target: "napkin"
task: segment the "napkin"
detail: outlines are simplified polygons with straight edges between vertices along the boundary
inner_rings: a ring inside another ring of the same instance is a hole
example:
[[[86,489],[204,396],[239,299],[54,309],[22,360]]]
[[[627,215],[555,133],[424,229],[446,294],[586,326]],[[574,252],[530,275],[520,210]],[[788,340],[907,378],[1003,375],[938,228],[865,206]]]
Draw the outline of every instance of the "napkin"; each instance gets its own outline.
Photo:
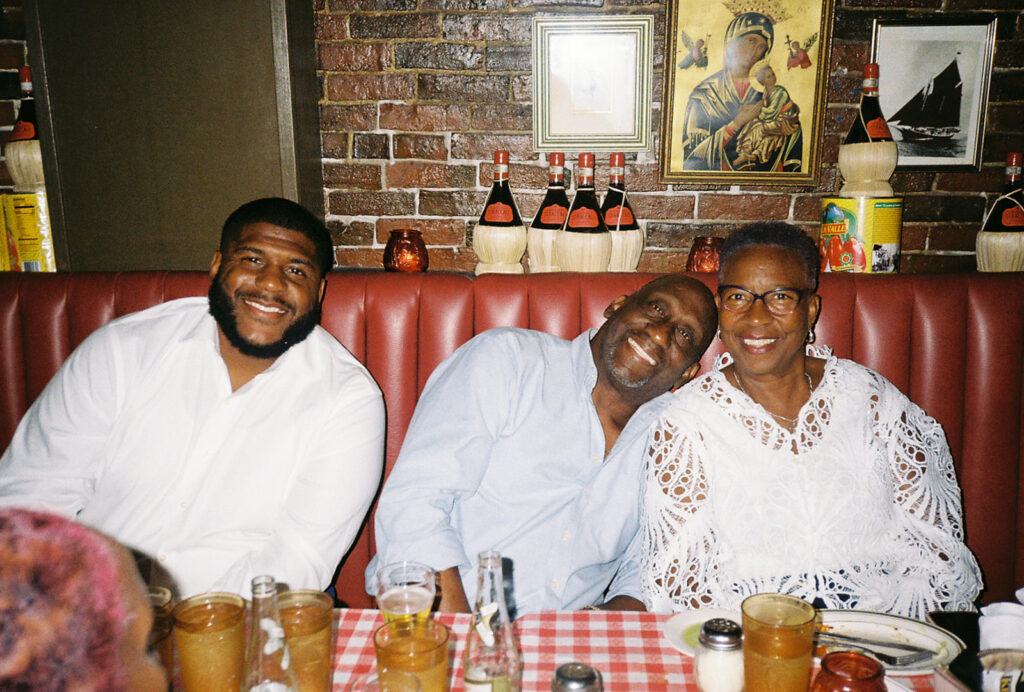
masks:
[[[1008,602],[1001,602],[988,605],[982,608],[979,623],[980,652],[979,657],[982,664],[982,687],[983,691],[1015,689],[1024,674],[1024,586],[1015,593],[1018,603]]]

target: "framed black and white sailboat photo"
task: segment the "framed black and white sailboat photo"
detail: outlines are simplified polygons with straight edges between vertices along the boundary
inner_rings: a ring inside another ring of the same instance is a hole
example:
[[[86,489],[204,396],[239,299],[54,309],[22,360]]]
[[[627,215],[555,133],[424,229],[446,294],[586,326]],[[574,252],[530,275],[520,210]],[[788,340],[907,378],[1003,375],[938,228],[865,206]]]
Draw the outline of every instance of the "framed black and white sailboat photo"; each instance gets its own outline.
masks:
[[[898,169],[980,169],[995,39],[996,19],[990,16],[958,17],[946,15],[941,19],[917,19],[901,21],[876,20],[873,27],[872,61],[880,64],[879,104],[898,148]]]

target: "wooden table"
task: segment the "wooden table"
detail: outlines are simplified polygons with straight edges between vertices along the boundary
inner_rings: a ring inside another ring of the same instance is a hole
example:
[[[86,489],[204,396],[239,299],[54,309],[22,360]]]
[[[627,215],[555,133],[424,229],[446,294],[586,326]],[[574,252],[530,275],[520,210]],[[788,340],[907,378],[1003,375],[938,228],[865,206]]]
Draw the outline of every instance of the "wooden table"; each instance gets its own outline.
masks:
[[[561,664],[573,661],[585,662],[597,668],[603,676],[605,690],[609,692],[640,692],[646,690],[670,690],[682,692],[698,692],[693,676],[692,658],[678,652],[662,635],[661,628],[668,615],[648,613],[585,610],[581,611],[547,611],[523,616],[516,621],[523,661],[522,689],[526,692],[548,691],[554,670]],[[372,633],[383,621],[378,610],[336,610],[337,633],[333,692],[347,692],[351,680],[376,669]],[[462,658],[470,620],[470,615],[441,613],[432,617],[451,628],[454,641],[451,652],[449,681],[452,690],[462,690]],[[893,678],[912,692],[933,692],[936,688],[930,675]]]

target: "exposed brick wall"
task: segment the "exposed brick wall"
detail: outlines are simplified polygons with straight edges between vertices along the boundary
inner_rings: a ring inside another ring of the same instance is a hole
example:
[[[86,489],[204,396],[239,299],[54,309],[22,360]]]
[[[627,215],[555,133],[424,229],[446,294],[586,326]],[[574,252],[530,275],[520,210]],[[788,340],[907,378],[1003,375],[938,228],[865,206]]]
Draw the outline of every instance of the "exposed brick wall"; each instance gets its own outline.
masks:
[[[532,218],[542,198],[547,164],[532,148],[530,25],[534,13],[559,14],[643,13],[656,15],[654,128],[659,130],[666,4],[626,0],[316,0],[318,71],[323,84],[322,123],[326,210],[341,265],[378,267],[389,230],[400,227],[420,228],[430,249],[431,268],[471,271],[476,261],[469,239],[490,182],[492,151],[503,147],[511,152],[510,179],[524,218]],[[904,196],[903,271],[974,269],[974,239],[986,207],[1001,186],[1006,150],[1024,147],[1024,17],[1019,0],[840,0],[836,10],[821,179],[817,188],[662,185],[657,182],[657,145],[647,154],[627,155],[627,184],[635,211],[648,235],[641,270],[680,269],[695,235],[724,235],[742,222],[764,218],[789,220],[816,234],[821,197],[836,193],[841,183],[834,163],[858,101],[862,65],[868,57],[873,19],[988,10],[998,13],[999,25],[982,172],[899,172],[891,179],[897,194]],[[607,186],[607,154],[598,155],[597,189]]]
[[[469,239],[490,182],[492,151],[502,147],[511,151],[511,181],[524,218],[532,218],[543,196],[547,166],[532,145],[530,26],[534,13],[640,13],[656,15],[654,130],[659,130],[666,4],[628,0],[313,0],[315,11],[326,217],[336,240],[340,265],[378,267],[389,230],[402,227],[421,228],[428,245],[433,269],[471,270],[476,261]],[[904,196],[903,271],[943,271],[974,268],[973,241],[986,207],[1000,187],[1006,150],[1024,148],[1024,17],[1019,0],[838,0],[836,9],[821,180],[816,188],[662,185],[657,182],[657,146],[645,154],[627,156],[627,183],[634,208],[648,235],[641,270],[680,269],[695,235],[723,235],[745,220],[787,219],[815,233],[821,198],[838,190],[837,151],[859,98],[860,69],[868,56],[872,19],[988,11],[998,14],[999,23],[982,172],[899,172],[891,179],[896,192]],[[10,131],[19,94],[17,67],[25,62],[25,31],[20,0],[0,0],[0,140]],[[607,156],[598,155],[597,188],[607,186]],[[0,190],[12,184],[5,166],[0,166]]]

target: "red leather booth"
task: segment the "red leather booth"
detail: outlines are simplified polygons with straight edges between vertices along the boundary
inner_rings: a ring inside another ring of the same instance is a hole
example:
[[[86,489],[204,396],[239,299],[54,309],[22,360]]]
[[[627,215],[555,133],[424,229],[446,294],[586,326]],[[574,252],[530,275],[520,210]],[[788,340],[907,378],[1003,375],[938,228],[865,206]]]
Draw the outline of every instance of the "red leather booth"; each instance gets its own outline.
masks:
[[[964,493],[967,541],[982,565],[985,581],[984,602],[1011,599],[1013,589],[1024,584],[1024,438],[1024,274],[872,275],[826,274],[822,279],[823,310],[817,329],[818,343],[881,372],[945,427]],[[635,290],[655,275],[633,274],[551,274],[471,277],[446,273],[402,274],[338,271],[329,276],[322,324],[369,368],[384,392],[388,413],[387,469],[392,468],[420,392],[435,366],[475,333],[506,325],[539,329],[568,338],[603,322],[602,311],[617,296]],[[205,294],[209,282],[204,272],[154,272],[42,274],[0,273],[0,448],[6,447],[21,416],[70,352],[93,330],[115,317],[178,297]],[[339,599],[356,608],[371,604],[363,589],[363,570],[372,554],[372,524],[367,524],[344,562],[337,581]],[[717,339],[702,363],[707,369],[721,346]],[[713,275],[694,275],[713,287]]]

